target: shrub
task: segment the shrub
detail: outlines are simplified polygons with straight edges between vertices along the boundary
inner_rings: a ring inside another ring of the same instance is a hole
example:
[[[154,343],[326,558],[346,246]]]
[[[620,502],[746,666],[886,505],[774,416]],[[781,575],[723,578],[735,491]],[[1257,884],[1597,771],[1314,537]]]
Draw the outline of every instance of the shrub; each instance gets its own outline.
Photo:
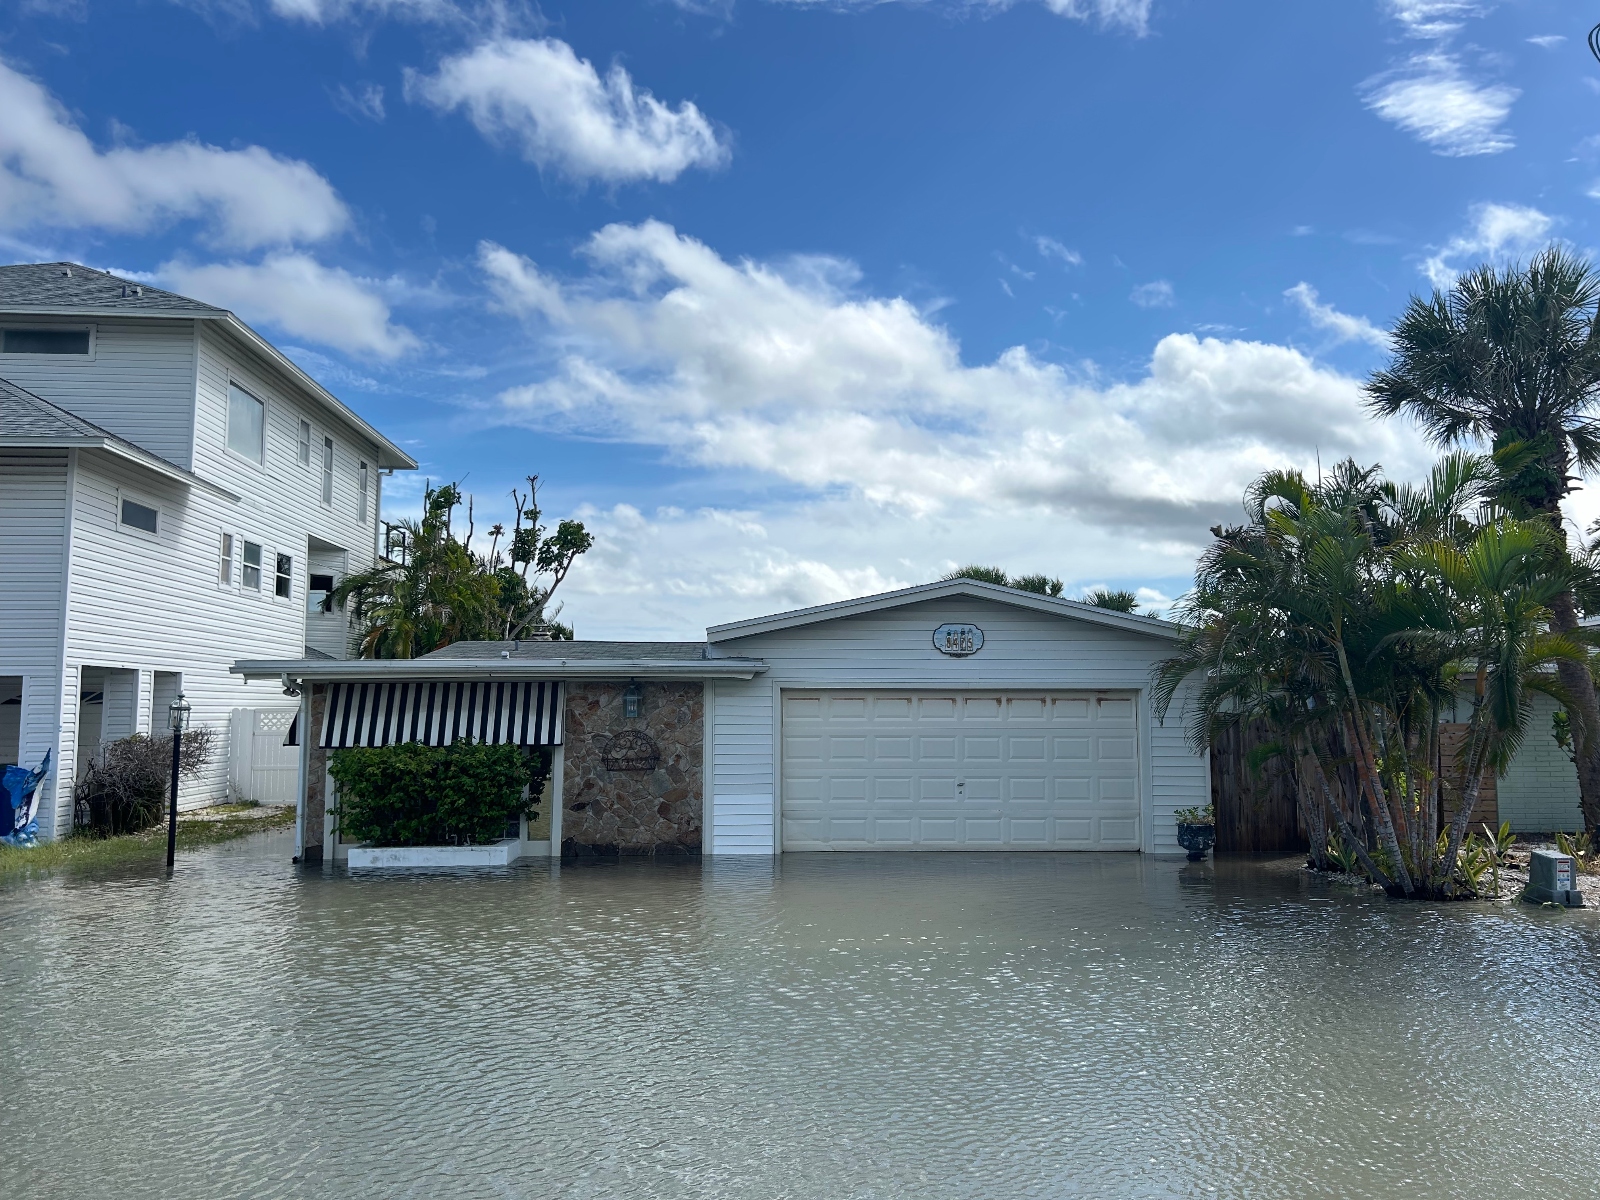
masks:
[[[75,825],[94,836],[112,836],[138,832],[161,822],[167,811],[171,780],[172,738],[136,735],[106,744],[79,777],[74,789]],[[180,779],[198,778],[211,756],[215,738],[214,730],[202,727],[184,731],[179,751]]]
[[[339,820],[341,837],[378,846],[411,846],[489,843],[505,836],[510,822],[524,812],[531,818],[551,765],[547,752],[508,745],[484,745],[461,740],[448,747],[430,747],[417,744],[338,750],[330,756],[329,772],[340,787]]]
[[[1205,825],[1214,824],[1214,809],[1210,804],[1203,806],[1197,806],[1177,809],[1174,814],[1175,821],[1180,824],[1196,824]]]

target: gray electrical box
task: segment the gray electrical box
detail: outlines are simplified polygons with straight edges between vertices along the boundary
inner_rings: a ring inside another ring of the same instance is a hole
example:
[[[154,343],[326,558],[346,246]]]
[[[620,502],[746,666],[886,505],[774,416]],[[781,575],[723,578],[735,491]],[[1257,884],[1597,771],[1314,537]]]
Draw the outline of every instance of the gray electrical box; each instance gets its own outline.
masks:
[[[1555,903],[1570,907],[1582,907],[1584,902],[1583,894],[1576,889],[1576,866],[1572,857],[1552,850],[1539,849],[1531,852],[1528,885],[1523,897],[1536,903]]]

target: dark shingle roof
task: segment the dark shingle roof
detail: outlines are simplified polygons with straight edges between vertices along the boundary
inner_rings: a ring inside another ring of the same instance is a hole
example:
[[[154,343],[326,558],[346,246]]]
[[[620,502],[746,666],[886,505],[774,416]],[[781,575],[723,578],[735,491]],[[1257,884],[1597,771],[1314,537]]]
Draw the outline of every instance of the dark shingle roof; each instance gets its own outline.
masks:
[[[237,496],[181,467],[30,392],[0,377],[0,446],[76,446],[107,451],[151,468],[164,475],[196,483],[237,501]]]
[[[702,642],[584,641],[523,641],[519,643],[504,641],[458,642],[424,656],[429,659],[448,658],[500,658],[503,651],[509,651],[511,658],[518,660],[565,660],[570,661],[611,660],[692,661],[706,658],[706,644]]]
[[[74,263],[62,262],[38,264],[19,264],[0,266],[0,311],[59,311],[65,313],[126,312],[133,316],[141,312],[185,315],[222,314],[225,310],[133,280]]]
[[[0,437],[36,439],[82,439],[115,438],[110,433],[4,379],[0,379]]]

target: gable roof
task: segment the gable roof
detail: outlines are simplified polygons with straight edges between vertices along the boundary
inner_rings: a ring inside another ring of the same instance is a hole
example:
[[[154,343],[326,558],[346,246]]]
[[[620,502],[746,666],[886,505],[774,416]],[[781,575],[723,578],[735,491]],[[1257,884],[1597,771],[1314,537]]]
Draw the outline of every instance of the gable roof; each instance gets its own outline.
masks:
[[[379,468],[416,469],[417,461],[374,428],[231,311],[77,263],[56,263],[0,265],[0,314],[84,317],[136,317],[216,321],[328,409],[379,446]]]
[[[103,271],[70,262],[0,265],[0,312],[66,312],[85,315],[227,316],[226,310]]]
[[[981,599],[1138,634],[1174,640],[1181,635],[1181,626],[1162,619],[1113,611],[1077,601],[1054,597],[967,579],[958,579],[924,584],[894,591],[737,622],[708,627],[707,642],[715,643],[877,612],[926,601],[961,596]]]
[[[99,450],[129,461],[185,485],[197,485],[233,501],[239,501],[239,496],[0,377],[0,447],[76,449]]]

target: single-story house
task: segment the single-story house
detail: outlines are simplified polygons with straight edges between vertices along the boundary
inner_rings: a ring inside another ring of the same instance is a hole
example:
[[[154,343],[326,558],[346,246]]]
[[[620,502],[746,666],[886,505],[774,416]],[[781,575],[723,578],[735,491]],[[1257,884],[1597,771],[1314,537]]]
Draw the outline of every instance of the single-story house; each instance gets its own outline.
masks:
[[[712,627],[702,642],[535,641],[458,643],[416,660],[240,661],[232,669],[249,680],[274,680],[300,699],[299,853],[308,861],[343,858],[325,756],[339,747],[413,741],[443,744],[457,737],[553,747],[554,770],[538,823],[522,830],[525,854],[693,853],[750,855],[832,850],[1063,850],[1177,853],[1173,810],[1209,802],[1207,757],[1187,745],[1180,703],[1163,724],[1151,712],[1151,672],[1179,634],[1171,623],[969,580],[953,580]]]

